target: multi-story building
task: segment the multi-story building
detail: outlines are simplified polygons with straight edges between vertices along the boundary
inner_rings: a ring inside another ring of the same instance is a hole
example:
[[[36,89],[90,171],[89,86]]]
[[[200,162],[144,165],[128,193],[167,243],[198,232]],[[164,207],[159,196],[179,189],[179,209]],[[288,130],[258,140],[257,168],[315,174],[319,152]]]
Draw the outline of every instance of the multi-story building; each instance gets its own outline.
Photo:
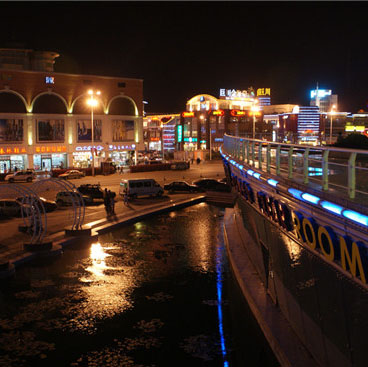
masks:
[[[60,73],[55,72],[53,66],[58,54],[54,52],[38,52],[30,50],[0,49],[0,172],[17,169],[32,168],[39,170],[48,170],[58,167],[90,167],[92,160],[92,148],[95,152],[95,166],[99,167],[102,162],[112,162],[118,165],[127,164],[134,161],[137,150],[144,150],[142,117],[143,111],[143,80],[117,77]],[[88,90],[100,91],[100,95],[95,97],[98,103],[94,108],[87,104],[89,97]],[[91,123],[93,113],[93,130]]]
[[[333,110],[337,111],[338,103],[338,96],[333,94],[331,90],[322,89],[318,89],[318,85],[315,90],[311,90],[310,93],[310,106],[315,106],[319,107],[319,111],[325,113],[329,112]]]

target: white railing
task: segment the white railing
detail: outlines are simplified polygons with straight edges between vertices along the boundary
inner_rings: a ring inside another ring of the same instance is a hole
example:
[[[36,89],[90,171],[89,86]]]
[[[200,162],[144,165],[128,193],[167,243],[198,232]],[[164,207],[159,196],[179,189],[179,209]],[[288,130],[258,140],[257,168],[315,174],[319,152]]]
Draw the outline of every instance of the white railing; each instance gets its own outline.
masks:
[[[232,136],[225,134],[223,148],[224,153],[230,155],[237,160],[269,174],[305,184],[312,184],[314,188],[333,193],[341,194],[349,199],[364,199],[368,201],[368,150],[360,150],[302,145],[280,143]]]

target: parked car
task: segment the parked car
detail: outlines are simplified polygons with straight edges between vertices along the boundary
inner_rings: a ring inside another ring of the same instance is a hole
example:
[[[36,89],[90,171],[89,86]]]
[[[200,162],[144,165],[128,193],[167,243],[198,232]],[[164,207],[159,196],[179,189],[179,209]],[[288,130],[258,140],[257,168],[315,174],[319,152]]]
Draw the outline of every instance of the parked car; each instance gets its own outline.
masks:
[[[64,173],[59,175],[58,178],[65,179],[79,179],[85,176],[84,172],[82,172],[78,170],[68,170]]]
[[[30,206],[26,204],[24,204],[16,199],[0,199],[0,214],[1,216],[10,217],[20,217],[22,208],[26,209],[23,214],[27,215],[27,211],[29,214]]]
[[[80,195],[76,192],[68,191],[62,191],[57,193],[56,198],[56,202],[58,206],[62,206],[73,205],[73,200],[75,200],[77,204],[78,202],[78,195]],[[93,203],[93,199],[89,196],[83,195],[81,195],[83,200],[86,205]]]
[[[199,187],[190,184],[185,181],[174,181],[170,183],[165,185],[164,184],[164,189],[170,192],[170,193],[177,192],[199,192],[203,191]]]
[[[77,189],[81,194],[89,196],[93,198],[94,199],[103,199],[104,195],[104,193],[100,185],[98,184],[82,184],[84,185],[80,185]]]
[[[119,194],[123,196],[125,191],[128,190],[130,197],[135,198],[139,196],[147,196],[145,195],[154,196],[161,196],[164,191],[162,187],[153,179],[122,179],[120,183]]]
[[[9,183],[25,181],[26,182],[32,182],[32,181],[35,177],[35,175],[33,171],[27,170],[23,170],[25,171],[19,171],[12,173],[6,175],[4,180],[9,182]]]
[[[215,179],[205,178],[204,178],[196,180],[192,183],[198,187],[199,187],[205,191],[214,191],[227,192],[231,192],[231,187],[225,183]]]
[[[46,212],[51,212],[57,209],[57,207],[58,207],[56,202],[52,200],[49,200],[43,197],[39,197],[43,204]],[[27,204],[30,202],[28,202],[26,197],[20,197],[16,199],[18,202]]]

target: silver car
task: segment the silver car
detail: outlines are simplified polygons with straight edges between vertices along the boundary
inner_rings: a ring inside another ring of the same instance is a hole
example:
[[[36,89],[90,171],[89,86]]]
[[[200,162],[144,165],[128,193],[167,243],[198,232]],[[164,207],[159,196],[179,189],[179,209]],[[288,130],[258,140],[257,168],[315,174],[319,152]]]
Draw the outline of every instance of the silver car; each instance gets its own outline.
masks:
[[[9,183],[18,182],[23,182],[21,181],[28,182],[32,182],[32,181],[34,178],[34,173],[31,171],[19,171],[9,174],[8,173],[5,177],[5,181],[8,181]]]

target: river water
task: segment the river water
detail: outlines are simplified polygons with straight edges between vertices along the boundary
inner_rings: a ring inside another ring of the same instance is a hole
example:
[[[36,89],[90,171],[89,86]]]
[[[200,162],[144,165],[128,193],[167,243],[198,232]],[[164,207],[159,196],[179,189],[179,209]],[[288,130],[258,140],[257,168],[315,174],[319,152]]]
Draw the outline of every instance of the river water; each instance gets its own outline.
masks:
[[[105,367],[225,366],[276,367],[278,364],[249,310],[229,269],[222,234],[222,223],[224,210],[203,203],[172,213],[153,217],[99,237],[99,242],[85,248],[76,247],[66,249],[64,255],[47,265],[29,265],[17,270],[16,278],[1,283],[0,302],[0,367],[86,366]]]

